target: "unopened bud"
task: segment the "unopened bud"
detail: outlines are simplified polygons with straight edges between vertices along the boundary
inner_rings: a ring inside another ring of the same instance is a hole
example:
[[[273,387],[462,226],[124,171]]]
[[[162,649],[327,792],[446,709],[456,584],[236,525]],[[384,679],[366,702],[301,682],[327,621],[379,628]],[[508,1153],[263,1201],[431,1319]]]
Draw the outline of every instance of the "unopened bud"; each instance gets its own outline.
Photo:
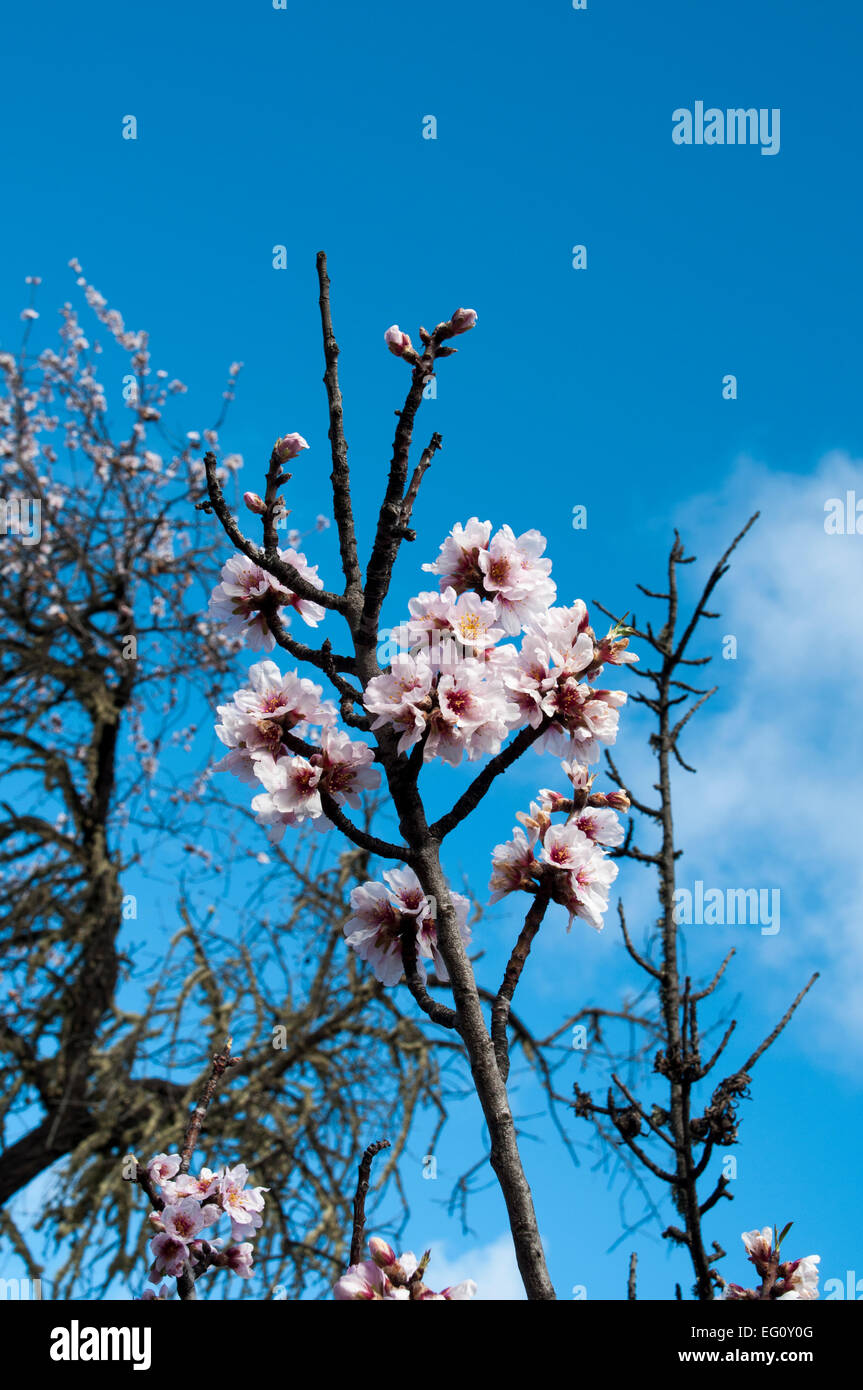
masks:
[[[284,463],[296,457],[304,449],[310,448],[307,442],[299,433],[292,433],[276,439],[273,451],[280,462]]]
[[[606,798],[608,806],[615,810],[622,812],[627,812],[631,804],[629,796],[625,789],[607,793]]]
[[[544,788],[539,793],[542,809],[550,812],[571,811],[573,801],[555,790]]]
[[[458,308],[452,316],[451,322],[454,332],[458,334],[465,332],[473,328],[477,321],[477,312],[471,309]]]
[[[396,1262],[397,1257],[392,1247],[384,1239],[377,1237],[372,1237],[369,1241],[369,1251],[372,1259],[376,1265],[385,1270],[392,1267]]]
[[[246,506],[251,512],[259,515],[263,515],[265,510],[265,504],[262,498],[258,494],[248,491],[243,494],[243,499]]]
[[[397,356],[405,356],[407,351],[413,351],[410,336],[400,330],[397,324],[393,324],[384,334],[385,341],[391,353]]]

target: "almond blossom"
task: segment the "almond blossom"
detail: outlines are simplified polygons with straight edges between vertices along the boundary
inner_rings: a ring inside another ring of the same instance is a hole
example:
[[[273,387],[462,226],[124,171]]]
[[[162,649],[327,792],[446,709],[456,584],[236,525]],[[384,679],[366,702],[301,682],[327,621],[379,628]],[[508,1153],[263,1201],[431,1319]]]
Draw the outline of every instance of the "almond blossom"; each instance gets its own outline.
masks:
[[[390,723],[402,731],[398,744],[398,752],[407,753],[419,739],[424,731],[427,713],[431,707],[430,693],[432,682],[432,670],[426,657],[422,653],[415,657],[408,654],[401,654],[394,658],[390,672],[370,680],[365,689],[364,702],[366,709],[377,717],[372,726],[373,731]]]
[[[250,1240],[262,1225],[265,1187],[247,1188],[249,1170],[243,1163],[216,1171],[203,1167],[197,1175],[178,1173],[180,1156],[159,1154],[147,1166],[148,1175],[161,1192],[165,1205],[150,1214],[150,1223],[157,1229],[149,1244],[154,1258],[149,1274],[149,1283],[156,1284],[162,1276],[178,1278],[190,1272],[196,1278],[208,1268],[226,1268],[242,1278],[250,1278],[252,1271],[253,1247]],[[222,1239],[204,1239],[200,1233],[221,1221],[224,1216],[230,1220],[232,1244],[224,1251]],[[159,1293],[144,1296],[163,1298],[166,1294],[160,1289]]]
[[[263,661],[249,668],[250,685],[236,692],[230,705],[217,707],[222,721],[214,728],[218,737],[230,750],[227,756],[214,767],[216,771],[231,771],[246,783],[254,785],[257,780],[256,761],[267,752],[274,757],[287,754],[289,750],[283,740],[286,733],[294,731],[301,736],[313,728],[328,728],[336,721],[336,711],[332,702],[321,700],[322,688],[294,671],[283,676],[273,661]]]
[[[360,793],[377,787],[380,783],[380,770],[374,766],[374,751],[367,743],[357,740],[352,740],[346,732],[326,727],[322,732],[320,743],[321,752],[312,756],[311,763],[321,769],[320,785],[340,804],[346,804],[353,808],[359,807],[361,803]]]
[[[479,561],[480,552],[486,549],[491,533],[492,525],[490,521],[482,522],[476,517],[472,517],[464,526],[457,522],[441,546],[437,561],[422,564],[422,569],[440,577],[442,591],[450,585],[458,594],[482,585],[483,573]]]
[[[151,1159],[147,1167],[150,1178],[156,1183],[160,1185],[165,1181],[173,1178],[179,1171],[181,1163],[181,1158],[179,1154],[169,1155],[162,1153]]]
[[[437,1293],[428,1288],[424,1281],[425,1269],[429,1260],[430,1251],[419,1262],[413,1252],[406,1252],[397,1257],[388,1242],[373,1236],[369,1242],[370,1259],[351,1265],[334,1287],[333,1296],[336,1301],[462,1301],[475,1297],[478,1285],[471,1279]]]
[[[262,1224],[261,1214],[265,1204],[263,1195],[268,1189],[261,1187],[247,1190],[246,1185],[249,1175],[249,1170],[245,1164],[240,1164],[225,1170],[220,1178],[218,1191],[222,1209],[231,1219],[233,1240],[246,1240],[250,1234]]]
[[[384,883],[369,881],[354,888],[350,898],[352,913],[343,929],[349,947],[370,964],[378,980],[386,986],[398,984],[403,972],[401,941],[405,928],[415,935],[418,967],[421,977],[425,977],[424,960],[433,960],[438,979],[448,980],[448,972],[438,948],[437,929],[434,904],[426,896],[414,871],[407,867],[383,873]],[[467,945],[471,939],[468,921],[469,900],[453,891],[450,895],[462,939]]]
[[[721,1299],[737,1301],[745,1300],[810,1301],[819,1298],[818,1289],[820,1255],[811,1255],[788,1261],[782,1261],[779,1245],[791,1228],[790,1222],[779,1236],[771,1226],[742,1233],[742,1238],[749,1260],[754,1266],[761,1280],[760,1287],[756,1289],[722,1281]]]
[[[323,811],[318,785],[321,777],[321,769],[312,765],[306,758],[299,756],[274,757],[269,753],[255,759],[254,766],[256,776],[266,789],[253,798],[251,804],[259,824],[266,828],[271,841],[279,842],[287,826],[297,827],[307,819],[316,820],[322,817]]]
[[[334,1286],[333,1293],[335,1301],[361,1301],[406,1300],[410,1296],[407,1289],[397,1289],[389,1280],[381,1268],[372,1261],[364,1261],[350,1267]]]
[[[513,839],[495,846],[492,855],[493,872],[490,883],[491,895],[489,901],[492,905],[508,894],[533,885],[536,862],[533,846],[520,828],[515,828]]]
[[[211,1204],[203,1206],[192,1196],[181,1199],[176,1205],[168,1205],[162,1210],[161,1217],[166,1235],[188,1244],[197,1236],[200,1231],[218,1220],[220,1213],[218,1207]]]
[[[172,1235],[165,1233],[159,1233],[151,1240],[150,1245],[154,1258],[149,1275],[150,1282],[156,1284],[163,1275],[179,1278],[185,1273],[190,1257],[189,1248],[185,1242]]]
[[[551,560],[542,557],[546,539],[536,530],[531,530],[516,538],[511,528],[505,524],[492,538],[488,548],[479,552],[478,560],[483,579],[483,589],[492,595],[501,623],[508,633],[515,635],[533,618],[541,616],[555,600],[556,586],[550,578]]]
[[[556,587],[550,579],[551,561],[541,556],[546,542],[538,531],[531,530],[516,538],[511,528],[505,525],[491,538],[491,522],[472,517],[464,526],[457,524],[443,544],[437,562],[423,564],[424,569],[439,576],[442,589],[450,585],[459,594],[471,589],[485,599],[492,598],[497,618],[506,632],[515,635],[534,617],[540,616],[554,602]]]
[[[238,553],[231,557],[222,568],[221,581],[213,590],[210,601],[210,612],[222,621],[227,617],[224,630],[228,635],[241,637],[252,650],[273,650],[275,639],[268,626],[266,612],[278,610],[282,621],[289,624],[290,620],[281,610],[292,607],[308,626],[315,627],[325,618],[325,608],[296,594],[246,556]],[[317,566],[310,566],[302,553],[289,546],[278,551],[279,557],[315,588],[323,589],[323,581],[318,577]]]
[[[607,856],[607,848],[622,842],[623,832],[615,812],[606,805],[590,805],[590,789],[593,779],[584,765],[566,761],[561,764],[571,783],[571,797],[544,788],[527,813],[516,813],[523,828],[516,828],[512,839],[496,846],[492,855],[492,874],[489,886],[491,904],[516,891],[535,892],[543,884],[550,899],[566,907],[569,914],[568,931],[576,915],[601,931],[610,887],[618,873],[618,865]],[[565,814],[564,823],[552,823],[555,814]],[[604,802],[607,798],[598,796],[593,799]]]

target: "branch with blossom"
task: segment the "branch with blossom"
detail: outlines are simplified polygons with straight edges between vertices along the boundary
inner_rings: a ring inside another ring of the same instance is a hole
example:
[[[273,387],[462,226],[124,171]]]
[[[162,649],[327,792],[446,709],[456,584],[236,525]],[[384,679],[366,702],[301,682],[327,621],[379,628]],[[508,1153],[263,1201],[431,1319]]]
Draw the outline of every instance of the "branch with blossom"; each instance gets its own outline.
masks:
[[[144,1190],[153,1207],[148,1220],[156,1232],[149,1243],[154,1259],[148,1276],[151,1284],[160,1285],[158,1294],[148,1290],[141,1296],[148,1299],[168,1297],[167,1287],[159,1283],[165,1277],[176,1279],[180,1298],[186,1302],[197,1299],[196,1282],[209,1270],[226,1269],[242,1278],[250,1278],[253,1271],[253,1237],[262,1225],[265,1187],[246,1188],[249,1171],[244,1163],[214,1171],[205,1166],[195,1175],[190,1174],[191,1163],[211,1101],[222,1076],[241,1060],[231,1055],[231,1038],[213,1058],[210,1076],[188,1122],[181,1152],[155,1155],[145,1167],[136,1162],[127,1176]],[[230,1222],[231,1243],[226,1246],[222,1237],[204,1237],[202,1232],[219,1224],[225,1216]]]
[[[757,1290],[719,1279],[724,1300],[795,1300],[810,1301],[818,1298],[819,1255],[811,1255],[790,1260],[782,1260],[781,1245],[793,1223],[788,1223],[779,1234],[775,1226],[743,1233],[741,1237],[749,1259],[762,1279]]]
[[[370,1259],[361,1260],[365,1226],[365,1203],[372,1163],[378,1153],[389,1147],[389,1141],[383,1140],[367,1146],[360,1163],[354,1205],[354,1221],[351,1245],[351,1265],[334,1286],[333,1295],[336,1301],[459,1301],[474,1298],[477,1286],[473,1280],[467,1280],[438,1292],[431,1290],[423,1279],[432,1253],[428,1249],[419,1261],[411,1251],[396,1257],[394,1249],[381,1237],[372,1237],[368,1243]]]
[[[382,634],[379,623],[401,544],[416,538],[408,524],[420,487],[442,442],[437,431],[410,474],[415,418],[438,361],[456,352],[449,341],[475,328],[476,312],[461,308],[429,332],[420,328],[421,352],[395,324],[385,334],[386,346],[412,369],[410,385],[398,417],[390,466],[365,573],[360,569],[325,255],[318,253],[318,272],[330,423],[334,517],[339,537],[343,587],[329,591],[303,552],[278,546],[275,519],[285,511],[286,462],[299,459],[309,445],[299,433],[280,436],[270,454],[264,493],[249,492],[245,504],[263,525],[261,546],[245,536],[224,498],[213,455],[205,456],[208,502],[235,548],[211,600],[211,611],[255,651],[281,649],[321,671],[337,698],[325,698],[323,685],[266,659],[250,668],[249,682],[219,709],[218,737],[229,751],[220,766],[257,789],[251,809],[271,840],[278,843],[287,828],[339,829],[352,843],[396,864],[354,890],[345,934],[349,945],[386,986],[404,980],[429,1020],[456,1033],[465,1048],[489,1131],[491,1161],[504,1195],[520,1270],[530,1299],[553,1299],[507,1092],[510,1005],[533,937],[551,901],[600,929],[615,868],[606,851],[624,839],[614,810],[626,810],[626,795],[593,793],[589,767],[616,738],[625,692],[596,687],[604,668],[634,661],[623,624],[597,639],[582,600],[560,607],[543,536],[473,518],[455,525],[434,560],[422,566],[438,583],[409,600],[407,617],[393,630]],[[515,840],[493,855],[494,896],[525,890],[543,907],[532,911],[487,1023],[470,959],[466,900],[450,888],[441,862],[441,842],[476,808],[502,774],[531,749],[560,756],[570,790],[540,792]],[[432,761],[457,766],[464,760],[485,764],[448,813],[430,826],[420,786],[422,770]],[[382,841],[359,826],[349,813],[375,787],[385,787],[399,826],[402,843]],[[298,642],[288,630],[294,615],[312,629],[336,615],[346,626],[350,654],[335,656],[329,638],[318,648]],[[433,1000],[427,988],[430,961],[438,984],[450,983],[452,1006]],[[370,734],[371,742],[353,738],[348,729]]]

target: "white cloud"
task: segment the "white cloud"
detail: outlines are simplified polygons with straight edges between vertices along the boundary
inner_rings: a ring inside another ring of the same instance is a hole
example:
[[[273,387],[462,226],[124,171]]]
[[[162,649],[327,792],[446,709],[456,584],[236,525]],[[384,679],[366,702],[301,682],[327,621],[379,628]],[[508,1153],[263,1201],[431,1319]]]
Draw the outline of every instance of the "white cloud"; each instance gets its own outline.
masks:
[[[432,1243],[432,1256],[428,1270],[428,1282],[430,1287],[437,1290],[459,1283],[468,1278],[475,1280],[477,1287],[476,1300],[511,1301],[525,1298],[524,1288],[517,1267],[511,1235],[506,1233],[492,1242],[451,1258],[446,1255],[446,1242]]]

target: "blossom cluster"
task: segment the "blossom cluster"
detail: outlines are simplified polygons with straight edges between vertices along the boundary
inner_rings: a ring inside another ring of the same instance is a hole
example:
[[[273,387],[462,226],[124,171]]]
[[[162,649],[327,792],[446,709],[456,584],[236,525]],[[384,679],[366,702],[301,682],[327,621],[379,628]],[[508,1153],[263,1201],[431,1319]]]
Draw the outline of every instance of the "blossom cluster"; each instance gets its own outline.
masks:
[[[339,805],[359,806],[359,793],[379,785],[380,773],[371,766],[375,756],[370,746],[335,728],[336,712],[333,702],[322,700],[322,688],[294,671],[283,675],[273,661],[264,660],[249,669],[249,686],[238,690],[230,704],[218,707],[221,722],[216,726],[216,734],[229,751],[214,770],[229,770],[250,786],[261,785],[265,790],[251,800],[257,819],[274,842],[281,838],[286,826],[296,827],[308,819],[320,830],[332,824],[323,813],[322,794],[327,794]],[[296,752],[296,740],[303,740],[313,730],[320,731],[309,757]],[[294,744],[293,750],[285,741],[288,737]]]
[[[221,620],[226,618],[224,630],[228,636],[242,637],[251,650],[271,651],[276,643],[267,621],[268,615],[278,615],[283,624],[290,625],[290,613],[285,611],[293,609],[309,627],[316,627],[325,616],[325,609],[315,602],[300,597],[242,553],[236,553],[223,566],[219,583],[213,590],[210,600],[210,614]],[[322,589],[324,585],[317,572],[318,567],[309,565],[304,554],[289,547],[278,551],[280,559],[294,568],[300,576],[315,588]]]
[[[376,978],[386,986],[398,984],[402,974],[401,942],[407,930],[416,940],[417,967],[421,977],[425,979],[424,959],[433,961],[437,977],[445,982],[449,978],[438,944],[435,901],[425,895],[414,870],[407,867],[383,872],[384,883],[368,881],[352,889],[350,898],[352,914],[343,928],[349,947],[372,966]],[[450,896],[464,945],[470,942],[470,928],[467,921],[469,900],[455,891]]]
[[[209,1268],[226,1268],[243,1279],[252,1275],[253,1247],[251,1242],[262,1223],[265,1187],[247,1188],[248,1170],[244,1163],[215,1172],[204,1166],[197,1176],[181,1173],[181,1155],[161,1153],[155,1156],[146,1167],[151,1183],[160,1190],[164,1205],[161,1210],[151,1212],[149,1219],[157,1233],[149,1242],[154,1259],[149,1274],[149,1282],[156,1285],[163,1276],[178,1278],[189,1271],[197,1275]],[[231,1242],[225,1249],[223,1238],[204,1238],[201,1233],[219,1223],[225,1216],[230,1220]],[[148,1297],[164,1297],[161,1291]]]
[[[474,1280],[467,1280],[438,1292],[431,1291],[424,1282],[425,1269],[429,1258],[428,1251],[420,1262],[412,1252],[405,1252],[397,1257],[392,1247],[380,1237],[372,1237],[369,1242],[370,1259],[351,1266],[334,1287],[334,1298],[338,1301],[396,1300],[401,1301],[461,1301],[473,1298],[478,1290]]]
[[[597,643],[584,602],[578,600],[569,607],[553,607],[557,589],[550,577],[551,561],[543,556],[545,538],[535,529],[516,536],[506,524],[492,536],[491,522],[472,517],[465,525],[457,524],[442,545],[437,561],[422,567],[438,576],[439,590],[422,592],[409,601],[409,618],[392,632],[394,650],[388,671],[367,683],[363,705],[375,718],[373,730],[390,725],[399,733],[398,750],[407,754],[422,738],[424,761],[437,757],[452,764],[496,754],[511,730],[544,726],[534,746],[577,757],[580,762],[597,762],[602,746],[615,743],[620,709],[627,697],[622,691],[595,689],[592,685],[606,664],[620,665],[634,660],[623,628],[615,628]],[[521,647],[500,640],[521,635]]]
[[[491,903],[519,890],[535,893],[539,884],[545,885],[552,900],[568,908],[570,928],[576,915],[601,931],[610,887],[618,873],[617,863],[608,858],[608,850],[622,843],[624,835],[616,810],[627,810],[630,801],[625,791],[590,796],[593,777],[586,766],[565,761],[561,764],[572,786],[570,798],[549,789],[540,789],[538,802],[532,802],[528,813],[516,813],[523,827],[515,827],[512,839],[496,846],[492,854]],[[552,816],[561,812],[567,816],[564,823],[552,824]]]
[[[762,1290],[758,1291],[732,1283],[725,1283],[721,1297],[726,1300],[752,1300],[764,1298],[772,1300],[813,1300],[818,1298],[818,1287],[820,1255],[811,1255],[788,1261],[781,1260],[779,1236],[769,1227],[742,1233],[742,1238],[749,1260],[755,1267],[762,1280]]]

